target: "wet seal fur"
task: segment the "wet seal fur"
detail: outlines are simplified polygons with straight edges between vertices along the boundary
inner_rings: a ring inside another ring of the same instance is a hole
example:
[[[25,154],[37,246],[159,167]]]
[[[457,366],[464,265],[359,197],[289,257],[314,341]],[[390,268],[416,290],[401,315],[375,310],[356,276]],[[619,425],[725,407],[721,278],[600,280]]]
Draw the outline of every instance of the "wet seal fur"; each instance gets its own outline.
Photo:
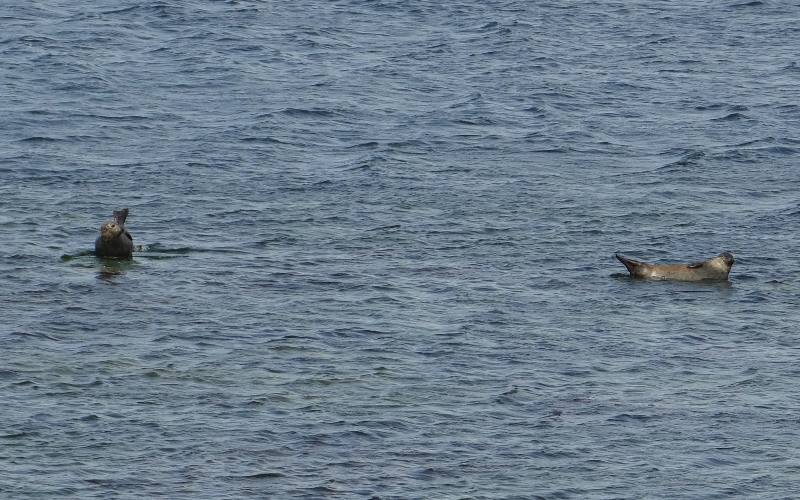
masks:
[[[110,257],[128,259],[132,258],[133,244],[133,240],[131,235],[125,227],[125,222],[129,212],[128,208],[113,212],[114,220],[108,221],[101,226],[99,235],[95,242],[95,253],[97,257]]]
[[[712,280],[719,281],[727,281],[732,267],[735,261],[734,256],[729,252],[724,252],[719,255],[704,261],[687,264],[654,264],[642,262],[627,258],[617,253],[615,257],[623,263],[630,273],[631,277],[635,278],[657,280],[694,281]]]

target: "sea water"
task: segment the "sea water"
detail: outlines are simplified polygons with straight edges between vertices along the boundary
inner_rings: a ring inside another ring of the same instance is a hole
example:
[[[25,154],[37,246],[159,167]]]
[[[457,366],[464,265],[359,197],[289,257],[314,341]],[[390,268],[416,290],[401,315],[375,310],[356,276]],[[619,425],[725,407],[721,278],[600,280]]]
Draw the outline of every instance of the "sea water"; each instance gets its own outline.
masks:
[[[383,1],[10,1],[0,6],[0,353],[0,495],[4,498],[232,499],[249,498],[666,498],[795,498],[800,475],[799,253],[800,6],[790,1],[659,2]],[[631,281],[613,252],[655,262],[703,260],[724,251],[736,254],[730,284]],[[100,261],[90,253],[101,224],[124,206],[137,249],[131,262]]]

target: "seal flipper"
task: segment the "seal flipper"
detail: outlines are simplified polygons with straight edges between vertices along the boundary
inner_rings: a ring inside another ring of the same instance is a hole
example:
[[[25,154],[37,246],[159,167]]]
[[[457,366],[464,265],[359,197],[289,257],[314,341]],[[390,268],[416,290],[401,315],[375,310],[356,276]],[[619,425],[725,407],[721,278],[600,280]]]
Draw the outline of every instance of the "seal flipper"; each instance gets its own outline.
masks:
[[[114,218],[118,224],[123,225],[124,225],[125,222],[129,212],[129,208],[125,208],[117,212],[116,209],[113,213]]]
[[[621,262],[623,263],[631,275],[632,276],[637,276],[637,269],[644,263],[631,259],[627,258],[615,252],[615,257]]]

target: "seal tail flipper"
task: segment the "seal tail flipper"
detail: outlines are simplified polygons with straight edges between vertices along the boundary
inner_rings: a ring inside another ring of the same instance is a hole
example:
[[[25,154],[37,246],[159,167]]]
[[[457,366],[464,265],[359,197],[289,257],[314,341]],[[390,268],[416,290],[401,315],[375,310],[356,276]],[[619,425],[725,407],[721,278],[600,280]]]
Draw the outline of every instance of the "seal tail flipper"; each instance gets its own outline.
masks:
[[[637,268],[642,265],[642,263],[625,257],[615,252],[615,257],[624,264],[627,269],[632,276],[635,276]]]
[[[123,208],[122,210],[113,212],[114,218],[118,224],[123,225],[125,222],[129,212],[128,208]]]

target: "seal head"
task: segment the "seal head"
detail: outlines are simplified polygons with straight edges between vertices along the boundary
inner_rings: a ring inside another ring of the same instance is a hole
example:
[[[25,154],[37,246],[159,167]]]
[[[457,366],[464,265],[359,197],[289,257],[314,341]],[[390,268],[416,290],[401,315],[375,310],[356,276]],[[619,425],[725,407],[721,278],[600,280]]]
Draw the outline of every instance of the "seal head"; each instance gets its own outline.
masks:
[[[95,242],[95,254],[99,257],[111,257],[129,259],[132,257],[133,245],[133,240],[125,225],[129,210],[125,208],[121,210],[113,212],[113,220],[108,221],[101,226],[99,235]]]
[[[719,255],[704,261],[687,264],[653,264],[630,259],[619,254],[615,254],[616,258],[625,265],[633,278],[660,280],[695,281],[709,280],[726,281],[728,277],[735,260],[734,256],[729,252],[724,252]]]

